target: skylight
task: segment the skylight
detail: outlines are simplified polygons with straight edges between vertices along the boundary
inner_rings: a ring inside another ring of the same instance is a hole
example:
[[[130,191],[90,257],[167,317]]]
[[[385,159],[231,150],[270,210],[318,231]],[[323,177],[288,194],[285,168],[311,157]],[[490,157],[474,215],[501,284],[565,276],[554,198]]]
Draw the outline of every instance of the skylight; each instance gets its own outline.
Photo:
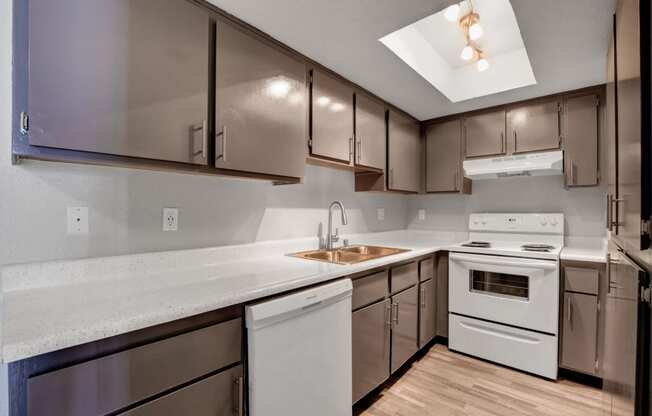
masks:
[[[379,40],[451,101],[457,102],[535,84],[536,82],[522,36],[513,10],[509,0],[473,0],[474,11],[479,14],[484,34],[475,42],[482,50],[482,55],[490,64],[487,70],[477,71],[475,61],[465,61],[460,58],[460,53],[466,45],[466,40],[462,29],[459,24],[447,20],[444,13],[445,9],[380,38]],[[470,10],[466,0],[460,3],[463,12]]]

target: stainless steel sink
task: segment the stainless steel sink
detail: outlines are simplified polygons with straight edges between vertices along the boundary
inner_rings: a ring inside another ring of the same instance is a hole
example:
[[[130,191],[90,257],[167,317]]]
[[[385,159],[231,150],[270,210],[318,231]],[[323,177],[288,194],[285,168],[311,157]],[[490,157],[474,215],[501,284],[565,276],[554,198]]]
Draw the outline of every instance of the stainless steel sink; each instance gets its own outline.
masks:
[[[377,246],[358,245],[331,250],[317,250],[301,252],[290,254],[291,256],[306,259],[331,263],[342,264],[353,264],[401,253],[406,252],[411,250]]]

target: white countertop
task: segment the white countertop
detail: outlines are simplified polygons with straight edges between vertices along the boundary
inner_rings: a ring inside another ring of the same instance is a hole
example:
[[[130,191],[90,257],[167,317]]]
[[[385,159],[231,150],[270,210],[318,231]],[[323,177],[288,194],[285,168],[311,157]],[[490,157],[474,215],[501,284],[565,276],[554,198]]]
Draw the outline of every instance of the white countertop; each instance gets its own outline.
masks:
[[[322,282],[380,266],[417,257],[443,249],[464,239],[432,232],[407,230],[349,236],[351,244],[374,244],[407,249],[412,251],[352,265],[340,265],[288,257],[287,253],[316,248],[316,239],[292,240],[194,250],[187,250],[113,257],[7,266],[2,269],[2,317],[1,324],[2,362],[11,362],[152,326]]]
[[[606,263],[607,255],[607,240],[602,238],[568,237],[566,237],[564,246],[560,254],[560,260],[566,260],[583,261],[587,262]]]

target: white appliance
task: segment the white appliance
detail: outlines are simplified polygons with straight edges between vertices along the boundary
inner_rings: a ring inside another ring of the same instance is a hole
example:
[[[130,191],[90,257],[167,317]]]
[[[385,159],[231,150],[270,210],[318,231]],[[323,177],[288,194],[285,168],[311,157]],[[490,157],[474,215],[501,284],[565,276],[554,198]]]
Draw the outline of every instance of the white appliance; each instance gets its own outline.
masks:
[[[547,152],[534,153],[491,158],[473,159],[463,161],[464,176],[474,180],[483,179],[488,179],[519,176],[539,176],[562,175],[563,171],[563,151],[551,151]]]
[[[469,219],[470,241],[451,248],[449,262],[449,347],[454,350],[553,379],[557,379],[559,295],[560,280],[559,273],[559,254],[563,246],[564,226],[564,214],[472,214]]]
[[[248,340],[249,415],[254,416],[351,416],[352,376],[351,281],[346,279],[246,307],[246,321]]]

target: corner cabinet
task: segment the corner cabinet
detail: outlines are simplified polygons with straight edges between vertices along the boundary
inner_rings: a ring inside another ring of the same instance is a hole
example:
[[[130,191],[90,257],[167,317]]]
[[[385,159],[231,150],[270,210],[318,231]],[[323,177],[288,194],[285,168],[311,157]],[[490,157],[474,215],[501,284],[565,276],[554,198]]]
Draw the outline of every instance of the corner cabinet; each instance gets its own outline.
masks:
[[[565,177],[565,183],[567,187],[582,186],[594,186],[599,184],[599,156],[598,152],[599,130],[599,119],[600,97],[596,94],[587,94],[589,95],[569,96],[564,99],[562,122],[563,129],[562,142],[564,147]]]
[[[416,193],[420,191],[421,179],[420,168],[421,168],[420,159],[421,142],[420,137],[420,124],[408,117],[390,110],[388,117],[388,170],[387,189],[394,191],[399,191],[411,193]]]
[[[30,0],[27,18],[29,22],[27,61],[27,113],[29,117],[28,145],[200,165],[208,165],[209,115],[209,56],[211,36],[210,15],[200,7],[183,0],[160,1],[154,0],[116,0],[104,2],[77,0]]]
[[[428,126],[426,130],[426,192],[430,193],[443,192],[460,192],[463,186],[462,163],[462,122],[459,118],[454,120],[442,122]]]
[[[349,83],[320,69],[311,69],[310,74],[310,155],[351,165],[353,164],[354,148],[354,124],[353,103],[354,91]]]
[[[216,89],[216,115],[215,166],[221,169],[297,178],[303,177],[306,155],[307,119],[306,69],[304,62],[238,27],[221,20],[217,22],[216,61],[217,82]]]
[[[552,100],[523,105],[512,108],[507,112],[507,148],[511,154],[560,149],[561,144],[560,117],[562,106],[560,100]]]

